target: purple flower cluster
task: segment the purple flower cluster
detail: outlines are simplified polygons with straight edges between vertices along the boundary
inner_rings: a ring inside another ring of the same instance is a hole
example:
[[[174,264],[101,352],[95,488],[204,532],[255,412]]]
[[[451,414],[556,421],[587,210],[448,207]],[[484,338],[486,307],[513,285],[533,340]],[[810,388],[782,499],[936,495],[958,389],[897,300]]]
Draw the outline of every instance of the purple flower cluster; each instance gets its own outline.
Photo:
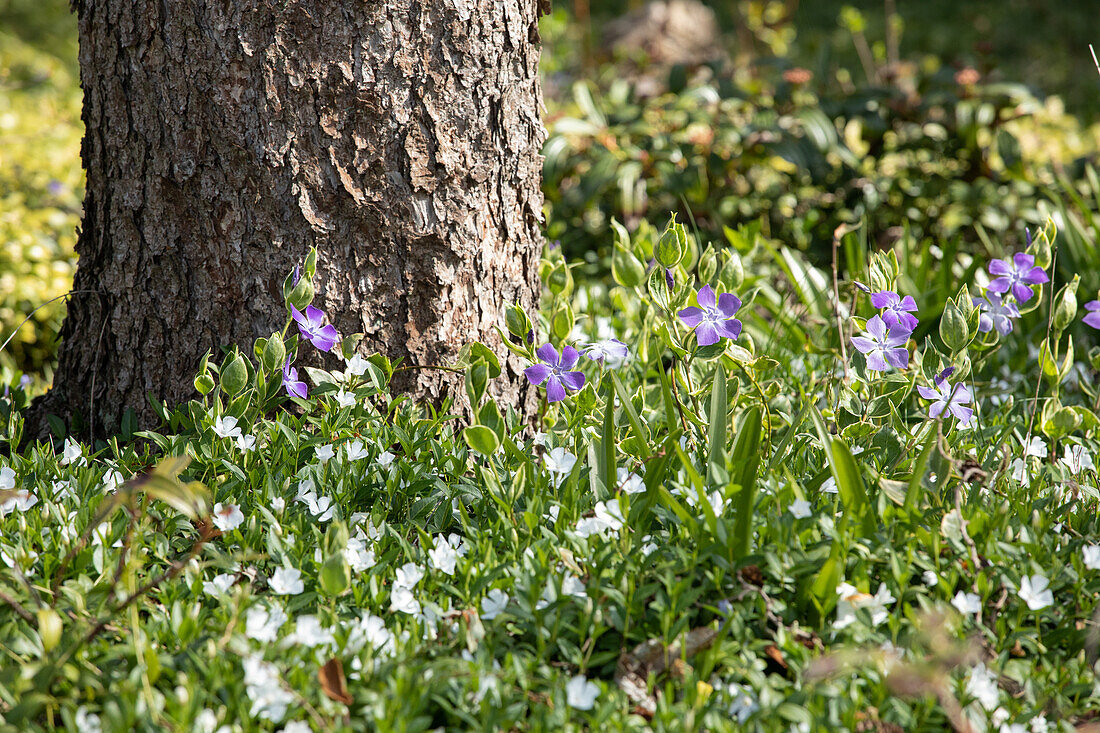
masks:
[[[580,353],[570,345],[563,346],[560,356],[552,344],[544,344],[536,352],[541,361],[527,368],[524,373],[529,382],[536,386],[545,384],[548,402],[557,402],[564,399],[568,391],[575,391],[583,388],[586,378],[583,372],[575,370],[581,352],[592,361],[610,368],[617,368],[625,362],[629,355],[629,350],[626,344],[613,338],[584,344]]]
[[[918,309],[913,296],[902,296],[892,291],[882,291],[871,294],[872,305],[881,310],[881,314],[873,317],[867,321],[864,333],[851,339],[852,345],[866,356],[868,368],[875,371],[886,371],[890,365],[903,369],[908,366],[909,356],[907,343],[919,322],[914,314]]]
[[[988,272],[992,277],[984,297],[973,297],[973,302],[980,310],[979,331],[985,333],[995,330],[1003,336],[1012,331],[1014,320],[1020,317],[1019,307],[1035,296],[1034,286],[1049,282],[1049,277],[1043,268],[1036,266],[1034,256],[1022,252],[1016,254],[1010,259],[999,259],[991,261],[988,266]],[[1027,230],[1027,242],[1031,243],[1031,235]]]
[[[876,315],[866,322],[866,331],[860,336],[851,337],[851,342],[855,348],[866,356],[868,368],[875,371],[886,371],[890,365],[903,369],[908,366],[909,356],[907,343],[913,331],[900,326],[888,327],[882,316]]]
[[[339,341],[339,334],[332,324],[325,324],[325,313],[312,305],[307,305],[304,314],[291,304],[290,309],[292,318],[298,326],[299,331],[303,338],[323,352],[329,352],[335,349]],[[306,400],[308,394],[308,385],[299,378],[298,368],[292,366],[293,354],[287,356],[282,372],[283,386],[289,395]],[[296,284],[300,277],[300,271],[297,265],[294,272],[294,281]]]

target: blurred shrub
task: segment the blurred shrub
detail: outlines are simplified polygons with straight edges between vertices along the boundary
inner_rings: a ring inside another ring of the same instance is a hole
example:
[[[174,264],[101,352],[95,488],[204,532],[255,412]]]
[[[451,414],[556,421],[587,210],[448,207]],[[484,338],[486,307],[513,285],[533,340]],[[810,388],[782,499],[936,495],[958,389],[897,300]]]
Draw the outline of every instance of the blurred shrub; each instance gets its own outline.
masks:
[[[838,224],[864,221],[873,236],[890,242],[906,227],[917,237],[980,239],[983,233],[1021,232],[1020,222],[1038,222],[1036,203],[1043,193],[1035,182],[1052,178],[1042,170],[1047,156],[1070,153],[1065,146],[1052,149],[1042,130],[1077,131],[1075,151],[1089,150],[1088,138],[1072,118],[1059,117],[1020,84],[983,84],[975,72],[907,66],[908,77],[887,85],[848,89],[820,96],[812,90],[812,74],[791,67],[750,89],[712,73],[709,81],[687,85],[674,72],[670,77],[671,92],[649,100],[639,99],[628,82],[616,79],[599,92],[589,83],[574,84],[572,105],[551,123],[544,167],[550,237],[560,240],[569,255],[605,250],[612,239],[608,225],[613,216],[634,225],[643,217],[660,226],[673,210],[711,239],[720,240],[722,228],[760,219],[766,234],[824,259]]]
[[[9,35],[0,33],[0,344],[19,329],[0,356],[0,376],[11,380],[13,371],[40,373],[48,368],[54,357],[56,336],[64,313],[63,300],[42,305],[71,289],[75,259],[74,248],[84,186],[78,154],[82,130],[80,119],[80,90],[67,65],[56,57],[38,50]],[[20,323],[39,306],[43,306],[21,327]]]

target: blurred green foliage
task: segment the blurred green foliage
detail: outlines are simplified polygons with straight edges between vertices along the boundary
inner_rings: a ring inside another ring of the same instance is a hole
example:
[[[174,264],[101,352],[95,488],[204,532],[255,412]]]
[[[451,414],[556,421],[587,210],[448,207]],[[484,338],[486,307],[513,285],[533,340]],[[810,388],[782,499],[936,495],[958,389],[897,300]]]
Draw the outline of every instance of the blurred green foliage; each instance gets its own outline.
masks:
[[[56,337],[64,311],[64,301],[54,299],[70,290],[75,260],[74,248],[85,183],[78,156],[82,129],[80,118],[80,91],[73,70],[72,58],[62,43],[54,44],[57,26],[48,22],[49,14],[16,13],[31,6],[9,2],[0,6],[0,28],[15,28],[13,17],[28,21],[17,27],[42,46],[37,46],[10,33],[0,32],[0,339],[13,338],[0,355],[0,372],[8,382],[19,372],[48,375],[56,347]]]
[[[1036,205],[1055,178],[1048,159],[1058,160],[1061,177],[1080,178],[1086,158],[1064,162],[1089,148],[1090,138],[1074,121],[1045,106],[1021,84],[983,84],[942,68],[929,68],[900,83],[817,94],[804,69],[771,70],[770,78],[741,85],[718,73],[704,83],[678,88],[654,99],[639,99],[629,83],[618,79],[602,89],[588,82],[576,82],[568,114],[551,119],[544,169],[550,232],[574,256],[608,251],[612,217],[634,224],[644,218],[659,227],[673,210],[695,225],[706,239],[721,240],[722,229],[761,219],[768,235],[808,252],[820,262],[829,255],[834,230],[841,224],[864,224],[875,239],[888,244],[908,228],[919,238],[961,236],[980,243],[984,232],[1021,235],[1023,224],[1043,221]],[[1049,149],[1051,129],[1066,134],[1061,148]]]

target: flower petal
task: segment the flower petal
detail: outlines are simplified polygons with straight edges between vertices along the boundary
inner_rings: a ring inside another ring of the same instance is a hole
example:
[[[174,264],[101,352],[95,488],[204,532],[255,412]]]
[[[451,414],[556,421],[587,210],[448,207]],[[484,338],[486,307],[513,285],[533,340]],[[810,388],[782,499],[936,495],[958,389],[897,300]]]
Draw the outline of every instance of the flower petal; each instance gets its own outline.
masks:
[[[732,318],[718,322],[717,329],[720,335],[735,340],[738,338],[742,330],[742,323],[737,319]]]
[[[895,366],[902,369],[907,368],[910,356],[907,348],[901,347],[896,348],[887,349],[886,357],[889,362]]]
[[[1012,292],[1018,303],[1025,303],[1033,297],[1034,295],[1032,288],[1022,283],[1017,283],[1012,286]]]
[[[586,379],[584,373],[579,371],[571,371],[569,372],[565,372],[561,377],[561,381],[567,389],[573,391],[580,390],[584,386]]]
[[[735,295],[731,293],[723,293],[718,296],[717,302],[719,311],[727,318],[732,318],[742,305],[742,301]]]
[[[937,400],[941,399],[941,395],[938,390],[926,386],[918,385],[917,390],[921,397],[930,400]]]
[[[557,350],[549,342],[540,347],[536,352],[541,360],[552,366],[557,366],[559,363],[559,358]]]
[[[871,295],[871,302],[874,307],[879,309],[898,304],[900,301],[899,295],[891,291],[882,291]]]
[[[881,351],[876,350],[867,355],[867,365],[869,369],[876,371],[887,371],[888,366]]]
[[[885,342],[888,330],[885,323],[881,317],[877,315],[866,322],[866,332],[870,334],[878,343]]]
[[[715,295],[713,290],[709,284],[699,290],[697,294],[698,305],[705,309],[711,309],[715,307]]]
[[[547,398],[549,402],[557,402],[562,400],[566,397],[566,392],[560,378],[556,376],[551,376],[546,382]]]
[[[566,344],[562,349],[561,360],[558,365],[563,369],[570,369],[575,366],[579,358],[579,354],[575,348]]]
[[[700,308],[693,306],[689,306],[679,311],[677,315],[688,327],[695,327],[702,321],[703,313]]]
[[[1008,276],[1013,270],[1005,260],[995,259],[988,264],[988,271],[991,275],[998,276]],[[1000,293],[1004,291],[996,291]]]
[[[866,354],[875,349],[877,345],[874,341],[868,338],[856,336],[851,338],[851,341],[854,347],[861,353]]]
[[[308,320],[317,327],[320,327],[324,320],[325,314],[319,309],[311,305],[306,306],[305,315]]]
[[[541,384],[549,377],[552,372],[551,368],[544,364],[539,363],[531,366],[524,370],[524,375],[532,385],[537,385]]]
[[[695,330],[697,341],[700,346],[708,346],[717,343],[720,339],[717,328],[714,323],[708,321],[700,324]]]

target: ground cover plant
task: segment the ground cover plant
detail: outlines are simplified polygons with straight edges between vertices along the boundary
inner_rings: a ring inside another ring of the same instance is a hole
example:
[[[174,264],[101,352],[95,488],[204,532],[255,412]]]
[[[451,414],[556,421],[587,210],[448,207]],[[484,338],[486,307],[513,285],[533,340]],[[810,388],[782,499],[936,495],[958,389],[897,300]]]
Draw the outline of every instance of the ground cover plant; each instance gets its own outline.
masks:
[[[286,278],[287,328],[199,367],[196,402],[161,407],[163,426],[90,446],[72,436],[19,450],[23,393],[16,385],[3,401],[9,456],[2,460],[1,716],[17,728],[235,730],[651,728],[1052,730],[1086,720],[1096,707],[1094,620],[1100,558],[1096,521],[1094,334],[1098,304],[1073,281],[1048,283],[1060,241],[1053,226],[1028,234],[1029,248],[986,262],[866,251],[857,232],[838,234],[838,251],[855,264],[845,279],[814,268],[749,228],[730,233],[731,246],[718,253],[673,221],[662,233],[616,231],[614,283],[574,281],[559,249],[544,259],[545,308],[536,315],[513,309],[502,329],[546,397],[537,415],[522,415],[488,396],[498,358],[476,343],[458,363],[475,416],[465,421],[391,395],[387,382],[402,365],[354,354],[355,335],[337,334],[309,303],[314,261]],[[335,372],[295,365],[312,348],[342,356]],[[948,298],[916,285],[951,282]]]

